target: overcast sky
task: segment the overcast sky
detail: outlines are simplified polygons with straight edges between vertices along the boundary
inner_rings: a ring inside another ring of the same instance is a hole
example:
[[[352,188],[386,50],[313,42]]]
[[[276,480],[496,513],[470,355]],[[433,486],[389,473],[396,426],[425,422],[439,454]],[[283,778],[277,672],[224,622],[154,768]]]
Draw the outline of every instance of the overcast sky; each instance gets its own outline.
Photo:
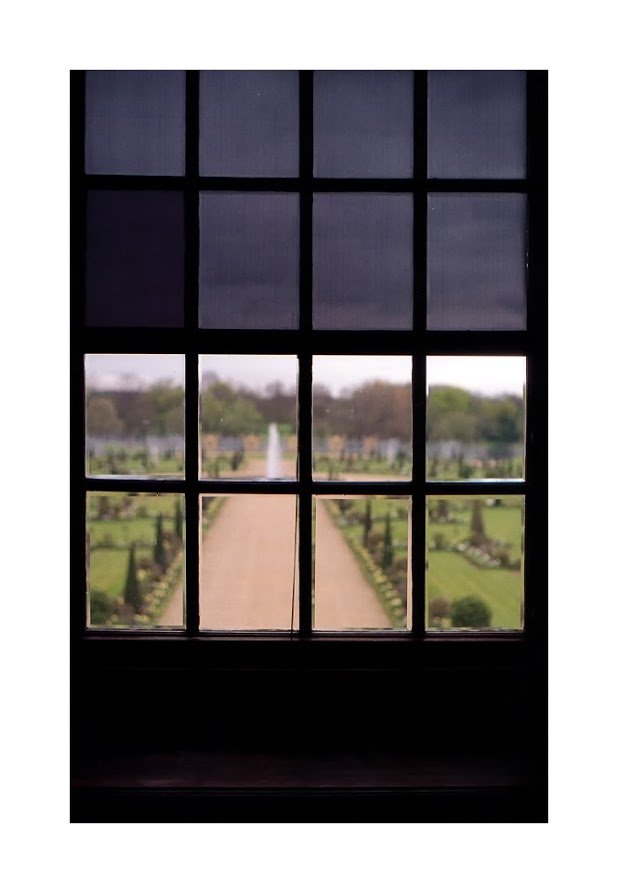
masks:
[[[522,393],[525,376],[525,359],[521,357],[428,357],[427,384],[450,384],[487,394]],[[180,355],[93,355],[86,358],[87,386],[99,389],[110,388],[130,388],[166,379],[179,383],[184,382],[184,358]],[[374,378],[401,384],[409,379],[410,359],[406,357],[357,357],[324,356],[314,358],[314,382],[328,386],[334,393]],[[226,356],[211,356],[201,358],[202,373],[212,372],[222,379],[247,386],[261,388],[274,381],[281,381],[287,388],[294,384],[296,372],[296,357]]]

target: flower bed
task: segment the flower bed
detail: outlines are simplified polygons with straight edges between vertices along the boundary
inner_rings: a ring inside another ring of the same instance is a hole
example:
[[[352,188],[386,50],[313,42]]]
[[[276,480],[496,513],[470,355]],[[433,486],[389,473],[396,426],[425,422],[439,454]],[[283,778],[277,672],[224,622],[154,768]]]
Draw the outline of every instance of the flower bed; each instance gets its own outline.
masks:
[[[326,507],[340,530],[359,563],[363,575],[375,591],[394,628],[404,628],[406,623],[406,610],[404,602],[397,590],[384,571],[377,565],[368,549],[364,547],[352,531],[342,523],[342,513],[335,500],[325,500]]]

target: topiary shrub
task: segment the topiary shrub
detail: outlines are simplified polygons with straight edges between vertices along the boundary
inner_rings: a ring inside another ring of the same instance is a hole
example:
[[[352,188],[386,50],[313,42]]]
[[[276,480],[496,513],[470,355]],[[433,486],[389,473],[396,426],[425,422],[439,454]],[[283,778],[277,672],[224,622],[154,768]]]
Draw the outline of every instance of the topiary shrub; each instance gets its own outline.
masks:
[[[448,599],[444,597],[435,597],[429,601],[428,612],[430,625],[437,625],[436,621],[441,621],[449,617],[451,613],[451,605]]]
[[[102,626],[108,622],[118,606],[118,599],[114,599],[102,590],[92,589],[89,594],[90,598],[90,624],[93,626]]]
[[[446,537],[442,532],[437,532],[434,536],[433,546],[435,550],[440,551],[447,549],[449,542]]]
[[[451,620],[453,628],[478,628],[489,627],[491,623],[491,611],[482,598],[472,595],[470,595],[453,601],[451,609]]]

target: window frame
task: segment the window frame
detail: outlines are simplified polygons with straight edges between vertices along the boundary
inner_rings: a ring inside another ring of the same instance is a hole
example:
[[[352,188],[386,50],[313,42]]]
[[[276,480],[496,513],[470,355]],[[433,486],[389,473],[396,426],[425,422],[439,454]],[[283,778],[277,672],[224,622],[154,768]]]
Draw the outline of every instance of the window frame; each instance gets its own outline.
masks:
[[[464,645],[499,654],[502,648],[532,644],[545,650],[547,620],[547,71],[527,71],[527,177],[516,180],[431,179],[427,177],[427,71],[414,71],[414,169],[411,178],[313,178],[313,72],[299,71],[299,172],[295,178],[204,177],[199,174],[199,71],[186,71],[185,168],[184,176],[97,175],[84,173],[85,71],[71,72],[71,486],[71,629],[74,640],[84,643],[97,641],[133,650],[138,641],[176,642],[175,648],[204,642],[244,659],[257,648],[269,660],[282,640],[303,647],[307,643],[328,649],[328,661],[358,645],[367,659],[390,662],[415,649],[447,646],[454,661]],[[315,192],[387,192],[412,194],[414,207],[413,254],[413,327],[411,331],[312,331],[312,197]],[[428,331],[426,327],[427,239],[427,197],[430,192],[523,192],[528,197],[528,274],[526,331]],[[217,330],[214,345],[210,330],[199,328],[199,197],[201,191],[294,191],[300,198],[299,330]],[[182,630],[94,630],[86,626],[86,492],[127,490],[180,493],[185,497],[186,537],[186,628]],[[299,581],[299,630],[295,632],[214,632],[199,629],[200,493],[298,493]],[[412,629],[400,631],[315,632],[311,630],[312,526],[313,495],[337,493],[405,495],[412,498]],[[183,328],[106,328],[85,326],[86,201],[88,189],[182,190],[185,198],[185,324]],[[524,623],[522,632],[458,633],[425,629],[426,496],[445,494],[517,494],[525,497],[524,558]],[[320,354],[373,355],[377,353],[412,356],[413,476],[410,482],[373,483],[316,481],[312,480],[311,431],[312,356]],[[199,479],[199,356],[206,353],[296,354],[299,359],[298,482],[207,481]],[[86,474],[84,441],[85,423],[84,355],[88,353],[177,353],[185,356],[185,477],[171,481],[89,478]],[[520,355],[526,356],[526,480],[485,483],[477,481],[426,481],[426,358],[432,355]]]

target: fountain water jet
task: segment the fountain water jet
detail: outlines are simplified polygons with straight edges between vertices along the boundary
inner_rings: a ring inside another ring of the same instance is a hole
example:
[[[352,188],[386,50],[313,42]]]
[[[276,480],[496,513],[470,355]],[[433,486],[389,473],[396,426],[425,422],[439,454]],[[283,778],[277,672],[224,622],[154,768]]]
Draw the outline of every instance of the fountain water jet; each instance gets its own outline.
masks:
[[[270,479],[281,477],[281,444],[278,429],[276,423],[270,423],[268,431],[268,438],[266,460],[266,477]]]

